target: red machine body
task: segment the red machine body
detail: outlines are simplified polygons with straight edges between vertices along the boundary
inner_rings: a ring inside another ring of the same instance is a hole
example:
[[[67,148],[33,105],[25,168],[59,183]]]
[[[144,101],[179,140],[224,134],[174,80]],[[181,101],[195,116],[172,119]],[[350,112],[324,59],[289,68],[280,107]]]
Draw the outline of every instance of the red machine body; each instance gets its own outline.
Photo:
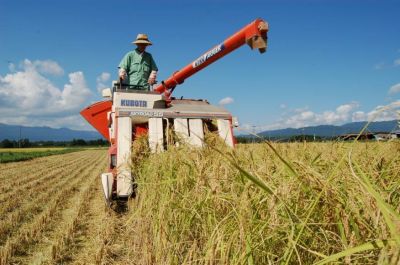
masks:
[[[111,139],[109,133],[108,122],[108,118],[107,116],[112,107],[112,101],[101,101],[93,104],[87,107],[80,112],[80,113],[98,132],[106,139],[111,142]]]

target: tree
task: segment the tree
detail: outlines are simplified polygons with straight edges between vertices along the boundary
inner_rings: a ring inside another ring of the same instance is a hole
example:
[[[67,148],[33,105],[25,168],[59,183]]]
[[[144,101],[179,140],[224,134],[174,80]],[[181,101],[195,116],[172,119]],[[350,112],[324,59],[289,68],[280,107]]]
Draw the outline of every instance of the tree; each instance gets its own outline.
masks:
[[[87,144],[85,140],[81,139],[73,139],[71,143],[71,146],[86,146]]]
[[[23,148],[31,147],[31,143],[30,143],[29,139],[25,138],[26,139],[22,139],[20,142],[20,146]]]
[[[4,148],[13,148],[14,145],[13,142],[7,139],[4,139],[1,143],[1,147]]]

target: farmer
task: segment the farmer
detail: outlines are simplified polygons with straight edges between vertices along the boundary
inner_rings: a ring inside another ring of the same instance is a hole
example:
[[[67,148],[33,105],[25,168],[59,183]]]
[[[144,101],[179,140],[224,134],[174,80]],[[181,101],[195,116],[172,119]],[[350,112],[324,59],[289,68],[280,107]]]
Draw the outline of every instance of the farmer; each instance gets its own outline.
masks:
[[[119,77],[122,82],[127,85],[129,89],[143,90],[150,91],[150,85],[156,84],[156,78],[158,69],[155,63],[151,54],[145,51],[148,45],[152,45],[148,38],[147,34],[138,34],[136,39],[133,43],[138,47],[134,50],[127,53],[121,61],[119,65]]]

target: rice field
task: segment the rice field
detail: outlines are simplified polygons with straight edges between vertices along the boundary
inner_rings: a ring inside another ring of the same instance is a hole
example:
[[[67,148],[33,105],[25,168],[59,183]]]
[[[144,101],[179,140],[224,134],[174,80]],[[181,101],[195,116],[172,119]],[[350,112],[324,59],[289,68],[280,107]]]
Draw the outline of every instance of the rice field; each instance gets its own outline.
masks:
[[[105,171],[107,159],[105,150],[88,150],[39,158],[28,161],[0,164],[0,264],[399,264],[400,258],[400,142],[335,143],[271,143],[238,145],[233,151],[210,136],[204,149],[196,149],[185,146],[173,147],[164,153],[150,154],[145,146],[133,146],[132,166],[138,187],[135,198],[130,201],[126,210],[106,210],[99,178],[100,173]]]

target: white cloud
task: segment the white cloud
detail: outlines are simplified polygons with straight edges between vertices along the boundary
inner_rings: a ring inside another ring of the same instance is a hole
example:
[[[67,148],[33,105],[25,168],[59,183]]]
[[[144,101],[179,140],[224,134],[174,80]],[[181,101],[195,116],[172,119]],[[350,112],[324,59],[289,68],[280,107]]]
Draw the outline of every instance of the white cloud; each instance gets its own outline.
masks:
[[[358,107],[360,105],[356,102],[352,102],[348,104],[340,105],[340,106],[336,108],[336,112],[340,115],[345,115],[345,116],[349,114],[353,109]]]
[[[400,57],[398,60],[397,58],[394,62],[394,66],[400,66]]]
[[[399,92],[400,92],[400,83],[396,84],[391,87],[390,88],[388,92],[390,94],[395,94]]]
[[[69,83],[64,85],[64,88],[62,92],[61,96],[57,102],[61,107],[65,110],[79,109],[82,105],[92,94],[90,90],[87,86],[84,76],[82,72],[75,72],[69,74]]]
[[[60,128],[62,127],[77,130],[93,130],[93,128],[88,124],[86,120],[78,114],[71,115],[59,117],[31,117],[27,116],[9,117],[4,117],[0,119],[0,122],[11,125],[37,126],[39,127],[46,126],[54,128]]]
[[[399,119],[399,115],[398,111],[400,108],[400,100],[396,100],[398,101],[391,102],[390,104],[383,106],[378,106],[376,107],[371,111],[367,113],[367,120],[370,121],[385,121]]]
[[[307,109],[294,109],[295,114],[290,117],[286,119],[282,128],[286,126],[289,127],[293,127],[297,128],[300,127],[317,125],[324,124],[339,124],[348,121],[351,116],[352,111],[360,105],[356,102],[352,102],[350,103],[341,105],[337,107],[335,111],[328,110],[321,113],[315,113]]]
[[[336,111],[332,112],[333,111],[328,111],[324,112],[320,118],[320,122],[324,122],[327,124],[337,124],[347,122],[351,118],[353,110],[359,107],[359,106],[358,102],[349,102],[351,103],[341,105],[336,108]]]
[[[367,114],[365,112],[361,111],[357,111],[352,114],[352,122],[356,122],[363,121],[367,120]]]
[[[60,76],[64,74],[64,70],[61,68],[57,62],[51,60],[47,60],[43,61],[37,60],[32,62],[30,61],[31,60],[25,59],[21,65],[22,68],[27,70],[36,71],[39,73],[43,74],[47,74],[51,75]]]
[[[286,104],[282,104],[284,103],[280,104],[280,108],[283,109],[285,109],[287,107]]]
[[[221,105],[223,105],[232,104],[234,101],[234,99],[230,97],[226,97],[222,99],[219,101],[220,106]]]
[[[36,61],[32,62],[26,59],[20,64],[20,68],[15,72],[0,76],[0,114],[0,122],[11,124],[18,124],[32,126],[40,125],[55,126],[61,127],[66,125],[67,117],[71,117],[77,114],[86,104],[92,95],[91,90],[87,87],[83,72],[76,72],[68,74],[69,80],[61,90],[43,75],[45,74],[56,75],[63,75],[64,71],[55,61]],[[77,119],[77,117],[69,119],[72,121]]]
[[[103,89],[108,87],[107,81],[109,81],[111,74],[107,72],[104,72],[96,78],[97,88],[97,89],[100,93],[102,90]]]
[[[317,118],[315,113],[311,111],[307,110],[300,112],[297,111],[299,110],[295,110],[296,114],[293,115],[289,117],[283,121],[283,125],[281,122],[282,127],[280,126],[276,126],[279,127],[283,128],[288,127],[295,127],[295,128],[304,126],[304,124],[308,124],[313,123],[313,121]]]

